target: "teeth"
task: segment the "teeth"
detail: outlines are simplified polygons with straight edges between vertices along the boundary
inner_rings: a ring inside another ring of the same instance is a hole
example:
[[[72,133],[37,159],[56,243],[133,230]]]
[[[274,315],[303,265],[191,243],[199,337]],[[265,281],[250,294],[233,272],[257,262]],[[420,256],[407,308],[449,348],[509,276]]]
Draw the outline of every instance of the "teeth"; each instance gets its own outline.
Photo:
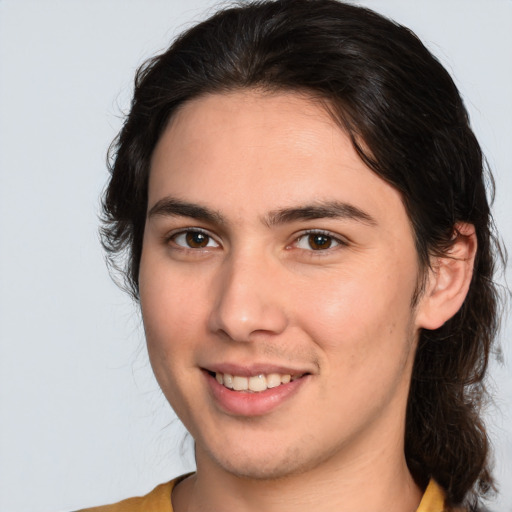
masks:
[[[261,374],[259,375],[250,377],[248,381],[248,386],[251,391],[256,392],[263,391],[268,388],[267,387],[267,380],[265,376],[266,375]]]
[[[237,391],[244,391],[248,389],[248,378],[246,377],[234,376],[233,379],[233,389]]]
[[[222,374],[220,374],[223,379],[223,385],[228,388],[231,389],[233,389],[233,376],[229,374],[224,374],[222,377]]]
[[[273,373],[275,374],[269,374],[267,377],[267,387],[269,388],[273,388],[279,386],[281,383],[281,376],[278,374]]]
[[[286,384],[300,377],[300,375],[294,375],[293,377],[289,374],[280,374],[274,373],[266,375],[264,373],[249,377],[237,376],[216,372],[215,377],[218,383],[228,388],[238,391],[242,391],[259,392],[276,387],[282,384]]]

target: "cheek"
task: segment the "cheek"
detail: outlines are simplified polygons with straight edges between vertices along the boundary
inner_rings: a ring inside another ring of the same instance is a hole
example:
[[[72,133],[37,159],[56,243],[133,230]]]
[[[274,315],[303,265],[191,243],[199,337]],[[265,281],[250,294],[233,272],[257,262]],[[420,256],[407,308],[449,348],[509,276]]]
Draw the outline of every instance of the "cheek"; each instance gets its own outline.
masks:
[[[198,293],[183,293],[179,287],[180,283],[175,281],[172,285],[165,286],[157,283],[149,289],[141,290],[140,298],[145,331],[149,349],[156,349],[167,352],[177,350],[189,343],[196,337],[202,324],[201,319],[202,301]]]
[[[355,368],[372,366],[377,369],[395,353],[400,360],[400,353],[407,351],[411,336],[411,327],[414,314],[410,302],[416,284],[414,266],[405,270],[403,264],[401,269],[396,264],[386,272],[382,266],[343,272],[319,286],[321,293],[302,293],[298,307],[301,311],[297,316],[302,323],[302,327],[319,346],[334,357],[339,357],[341,366]]]
[[[153,369],[162,388],[171,387],[170,381],[174,380],[176,372],[186,371],[193,365],[189,359],[190,349],[202,336],[200,329],[204,324],[201,320],[201,311],[204,301],[201,297],[200,282],[192,283],[181,274],[172,271],[166,263],[150,255],[145,257],[143,253],[139,278],[140,301],[148,351]]]
[[[168,254],[152,240],[144,241],[139,274],[139,289],[141,306],[146,332],[150,342],[164,335],[168,340],[173,333],[197,324],[197,307],[202,303],[203,287],[204,280],[192,272],[177,268],[169,259]]]
[[[196,347],[200,341],[205,339],[199,311],[200,301],[197,293],[183,293],[185,283],[177,279],[168,280],[168,276],[164,276],[153,268],[150,276],[158,276],[158,279],[140,279],[140,299],[149,357],[154,374],[167,400],[178,415],[186,424],[190,423],[189,412],[194,410],[190,397],[195,396],[197,383],[192,377],[198,373],[192,355],[197,352]]]
[[[413,313],[410,307],[410,298],[409,287],[398,286],[381,273],[368,273],[363,280],[349,277],[339,281],[340,285],[328,293],[324,293],[320,300],[311,298],[310,303],[315,306],[308,311],[304,308],[303,313],[307,318],[302,327],[319,348],[323,376],[318,401],[331,416],[329,420],[338,425],[338,411],[342,410],[352,417],[377,411],[394,397],[399,389],[402,397],[407,395],[414,352],[414,340],[411,329]],[[339,407],[333,407],[331,400],[336,400]]]

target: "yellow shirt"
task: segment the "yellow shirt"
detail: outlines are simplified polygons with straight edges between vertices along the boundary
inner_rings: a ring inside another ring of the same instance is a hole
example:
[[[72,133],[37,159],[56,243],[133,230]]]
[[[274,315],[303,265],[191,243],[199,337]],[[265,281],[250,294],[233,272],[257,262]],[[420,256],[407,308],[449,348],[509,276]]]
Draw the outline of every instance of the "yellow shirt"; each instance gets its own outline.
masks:
[[[86,509],[78,512],[173,512],[171,497],[173,486],[181,479],[179,478],[170,482],[159,485],[155,489],[145,496],[132,498],[127,499],[115,504]],[[434,480],[431,480],[423,496],[419,506],[416,512],[443,512],[444,508],[444,492]]]

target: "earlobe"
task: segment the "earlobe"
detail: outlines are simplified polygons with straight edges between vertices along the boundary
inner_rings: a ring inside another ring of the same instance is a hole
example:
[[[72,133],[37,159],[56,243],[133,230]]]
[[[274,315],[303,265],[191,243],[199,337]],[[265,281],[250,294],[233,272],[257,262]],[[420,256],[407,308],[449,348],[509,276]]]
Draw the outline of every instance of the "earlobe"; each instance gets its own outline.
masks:
[[[456,223],[454,231],[454,240],[452,245],[445,254],[433,259],[426,286],[418,307],[416,319],[417,327],[432,330],[439,328],[448,320],[456,314],[463,304],[471,283],[477,247],[477,240],[474,226],[467,223]]]

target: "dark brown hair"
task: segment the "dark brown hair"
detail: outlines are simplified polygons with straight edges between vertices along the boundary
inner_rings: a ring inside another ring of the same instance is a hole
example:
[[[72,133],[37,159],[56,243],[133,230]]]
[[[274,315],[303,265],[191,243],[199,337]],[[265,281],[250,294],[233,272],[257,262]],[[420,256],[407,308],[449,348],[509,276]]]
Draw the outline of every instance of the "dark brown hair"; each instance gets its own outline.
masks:
[[[120,133],[110,149],[111,177],[104,197],[102,239],[113,267],[123,271],[128,289],[138,300],[138,277],[147,204],[148,177],[152,152],[171,115],[185,102],[200,95],[243,88],[305,92],[324,101],[333,116],[350,137],[362,160],[376,173],[400,191],[415,232],[416,247],[422,267],[426,269],[433,254],[444,254],[452,242],[457,221],[474,224],[479,244],[471,286],[461,310],[440,329],[420,333],[407,410],[405,445],[406,459],[413,474],[422,484],[432,477],[446,489],[449,503],[477,507],[478,499],[494,486],[489,467],[488,441],[479,411],[486,395],[483,380],[497,326],[497,294],[492,280],[496,245],[485,185],[492,189],[492,179],[486,172],[481,149],[469,125],[466,109],[449,74],[411,31],[370,10],[331,0],[281,0],[244,3],[224,10],[182,34],[166,52],[148,61],[137,73],[131,110]]]

